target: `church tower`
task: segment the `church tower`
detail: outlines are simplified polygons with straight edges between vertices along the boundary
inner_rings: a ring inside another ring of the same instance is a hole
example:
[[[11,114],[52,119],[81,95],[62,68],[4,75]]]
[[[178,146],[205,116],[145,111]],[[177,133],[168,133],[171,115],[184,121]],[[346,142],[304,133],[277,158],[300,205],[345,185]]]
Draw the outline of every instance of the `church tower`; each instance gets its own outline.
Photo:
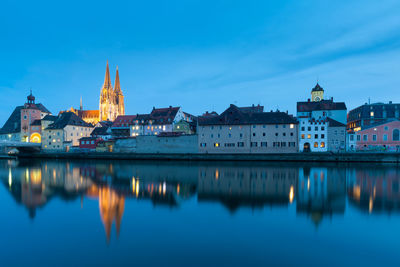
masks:
[[[322,100],[323,100],[324,92],[323,88],[317,83],[315,87],[312,89],[311,94],[311,98],[312,102],[318,102]]]
[[[100,96],[99,111],[100,115],[99,117],[100,121],[104,121],[108,120],[112,121],[115,120],[117,113],[116,115],[115,104],[115,95],[114,91],[112,87],[110,76],[108,61],[107,61],[105,78],[103,87],[102,87]]]
[[[114,87],[115,101],[117,106],[116,107],[118,115],[125,115],[124,101],[124,97],[120,86],[119,74],[118,67],[117,65],[116,74],[115,83]]]

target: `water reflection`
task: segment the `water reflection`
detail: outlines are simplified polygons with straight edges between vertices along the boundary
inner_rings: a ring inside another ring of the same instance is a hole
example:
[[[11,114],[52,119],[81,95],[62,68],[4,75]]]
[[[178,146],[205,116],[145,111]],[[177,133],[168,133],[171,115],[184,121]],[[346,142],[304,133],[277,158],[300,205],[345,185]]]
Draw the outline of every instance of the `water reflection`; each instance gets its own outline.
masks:
[[[58,197],[65,201],[88,198],[98,201],[100,218],[104,226],[107,241],[111,239],[112,225],[115,225],[116,235],[119,236],[121,225],[128,200],[151,202],[153,206],[166,207],[171,210],[177,208],[186,201],[193,198],[200,203],[220,203],[233,215],[241,209],[256,209],[261,210],[265,207],[282,207],[294,205],[297,216],[307,216],[312,223],[318,226],[324,218],[344,214],[348,203],[358,210],[372,214],[399,212],[400,199],[400,176],[399,169],[395,167],[356,167],[303,165],[215,163],[127,162],[108,163],[99,161],[88,162],[76,161],[46,161],[42,162],[10,161],[1,161],[0,171],[1,181],[16,202],[26,207],[30,218],[34,219],[38,209],[42,208],[54,198]]]

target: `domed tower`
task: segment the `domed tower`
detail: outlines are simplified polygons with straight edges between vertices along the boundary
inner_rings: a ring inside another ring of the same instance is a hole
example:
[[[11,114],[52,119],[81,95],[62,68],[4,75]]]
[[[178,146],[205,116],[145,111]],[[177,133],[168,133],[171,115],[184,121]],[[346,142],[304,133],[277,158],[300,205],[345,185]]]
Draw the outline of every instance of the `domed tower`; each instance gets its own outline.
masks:
[[[324,91],[322,87],[317,83],[315,87],[312,89],[311,94],[311,100],[314,102],[318,102],[322,100],[323,100]]]
[[[124,97],[120,86],[119,73],[118,67],[117,65],[115,83],[114,88],[115,100],[116,104],[117,116],[120,115],[125,115],[124,101]]]

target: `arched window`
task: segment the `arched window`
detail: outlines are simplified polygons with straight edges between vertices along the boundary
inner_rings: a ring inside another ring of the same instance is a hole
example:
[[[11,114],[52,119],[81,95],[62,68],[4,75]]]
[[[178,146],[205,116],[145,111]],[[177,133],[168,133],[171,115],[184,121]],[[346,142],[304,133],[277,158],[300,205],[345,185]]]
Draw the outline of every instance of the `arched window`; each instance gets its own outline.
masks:
[[[325,143],[323,142],[321,142],[320,146],[321,148],[325,148]]]
[[[394,129],[393,132],[393,136],[392,140],[395,141],[399,141],[400,139],[400,133],[399,129]]]
[[[318,142],[315,142],[314,144],[314,148],[318,148]]]

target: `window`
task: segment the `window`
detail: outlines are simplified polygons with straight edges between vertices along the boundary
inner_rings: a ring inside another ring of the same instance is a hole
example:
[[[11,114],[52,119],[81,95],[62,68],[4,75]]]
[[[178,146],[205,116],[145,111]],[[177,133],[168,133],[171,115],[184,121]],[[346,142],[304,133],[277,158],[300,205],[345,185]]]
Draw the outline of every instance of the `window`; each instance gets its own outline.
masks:
[[[224,146],[227,147],[235,147],[235,143],[225,143]]]
[[[94,144],[94,141],[91,141],[91,144]]]
[[[311,134],[308,134],[307,137],[309,139],[311,139]]]
[[[296,143],[294,142],[289,142],[288,145],[290,147],[295,147],[296,145]]]
[[[314,144],[314,148],[318,148],[318,142],[315,142]]]
[[[230,139],[232,137],[231,133],[229,133],[228,136]]]
[[[315,126],[315,131],[318,131],[318,126]]]
[[[315,137],[313,138],[318,139],[318,134],[315,134]]]
[[[27,118],[26,114],[25,116],[24,114],[24,120],[28,119]]]
[[[253,125],[253,129],[257,128],[256,127],[256,125]]]
[[[206,143],[200,143],[200,147],[206,147]]]
[[[253,135],[254,138],[256,135],[256,133],[251,134]]]
[[[350,135],[350,141],[354,141],[354,135]]]
[[[320,146],[321,148],[325,148],[325,142],[321,142]]]
[[[309,125],[308,130],[309,131],[311,131],[311,127]]]
[[[275,128],[278,128],[279,126],[280,125],[275,125]]]
[[[303,134],[301,134],[301,139],[305,139],[305,135]]]
[[[290,124],[290,129],[293,129],[294,128],[294,124]]]
[[[241,139],[243,136],[243,134],[241,132],[239,136],[240,136]]]
[[[377,135],[374,134],[373,137],[373,141],[376,141],[377,139]]]
[[[244,147],[244,142],[238,142],[237,145],[239,147]]]
[[[219,147],[220,145],[220,143],[214,143],[214,147]]]
[[[291,134],[290,132],[290,136],[293,136],[294,135],[293,131]]]
[[[286,128],[286,125],[282,125],[283,128]]]
[[[387,141],[388,140],[388,136],[389,135],[385,134],[383,136],[383,141]]]
[[[280,142],[273,142],[273,147],[280,147]]]
[[[364,134],[363,137],[363,141],[368,141],[368,135]]]
[[[374,112],[372,110],[370,113],[370,117],[374,117]]]
[[[275,133],[275,136],[278,136],[278,133]]]
[[[266,136],[266,133],[264,131],[263,136]]]
[[[286,142],[281,142],[281,147],[286,147]]]
[[[257,142],[251,142],[250,145],[252,147],[257,147]]]
[[[266,125],[263,125],[263,128],[266,128]]]
[[[267,142],[261,142],[261,147],[267,147]]]
[[[388,131],[388,126],[385,126],[384,129],[386,131]]]
[[[325,135],[323,134],[321,134],[321,139],[325,138]]]
[[[218,134],[217,137],[220,138],[220,134]]]
[[[210,137],[213,138],[213,134],[211,134]]]
[[[301,127],[301,131],[305,131],[305,127],[303,127],[305,126]]]
[[[393,132],[393,136],[392,140],[395,141],[399,141],[400,139],[400,133],[399,129],[394,129]]]
[[[283,133],[283,136],[286,136],[286,133]]]
[[[324,131],[325,129],[325,127],[323,126],[321,126],[321,131]]]

